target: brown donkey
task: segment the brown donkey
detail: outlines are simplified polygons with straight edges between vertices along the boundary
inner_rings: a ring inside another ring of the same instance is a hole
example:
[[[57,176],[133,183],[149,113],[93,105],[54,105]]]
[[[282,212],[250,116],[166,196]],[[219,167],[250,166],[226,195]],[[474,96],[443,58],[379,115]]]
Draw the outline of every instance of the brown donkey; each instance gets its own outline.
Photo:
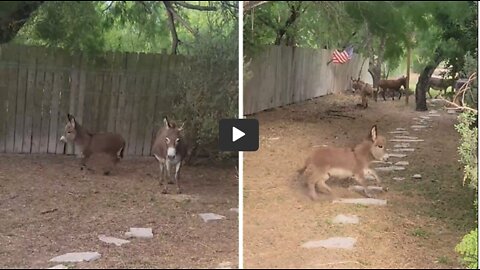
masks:
[[[360,93],[362,100],[362,104],[361,104],[363,108],[367,108],[368,106],[368,97],[372,97],[376,102],[377,100],[377,91],[371,85],[360,80],[359,78],[356,80],[351,77],[352,88],[356,91],[360,91]]]
[[[172,167],[175,167],[175,172],[174,177],[177,189],[177,193],[181,193],[182,191],[179,184],[180,176],[180,169],[187,154],[187,145],[182,136],[183,124],[181,127],[177,127],[175,123],[169,122],[167,118],[164,118],[164,126],[157,132],[152,149],[152,153],[159,162],[160,172],[160,183],[163,187],[162,193],[166,194],[168,191],[167,187],[164,183],[166,176],[171,177],[171,171]],[[169,184],[173,184],[170,178]]]
[[[395,92],[399,92],[399,100],[401,99],[402,93],[400,89],[403,86],[406,92],[407,91],[406,78],[405,76],[400,77],[402,78],[391,80],[380,80],[378,84],[378,86],[380,90],[377,92],[381,92],[383,98],[386,102],[385,93],[388,89],[392,90],[392,99],[393,101],[395,96]]]
[[[312,200],[316,200],[318,196],[316,191],[316,187],[322,187],[331,194],[331,188],[325,183],[330,177],[347,178],[353,177],[358,183],[364,187],[364,192],[367,197],[372,197],[368,191],[365,178],[365,174],[369,174],[375,177],[376,182],[380,184],[381,180],[375,172],[368,167],[373,160],[386,160],[385,150],[386,144],[386,139],[382,136],[377,136],[377,128],[375,124],[371,129],[369,135],[364,141],[353,148],[347,148],[325,147],[316,150],[308,157],[303,168],[298,171],[300,175],[304,174],[307,169],[309,169],[309,176],[307,182],[310,196]]]
[[[81,169],[87,166],[86,165],[87,160],[94,154],[102,153],[112,158],[113,162],[116,163],[123,157],[123,152],[126,144],[124,139],[121,135],[112,133],[97,133],[95,134],[90,132],[79,124],[71,114],[67,114],[68,121],[65,127],[65,134],[59,140],[65,143],[71,142],[80,147],[83,156],[81,162]],[[108,170],[103,173],[107,175],[111,172]]]

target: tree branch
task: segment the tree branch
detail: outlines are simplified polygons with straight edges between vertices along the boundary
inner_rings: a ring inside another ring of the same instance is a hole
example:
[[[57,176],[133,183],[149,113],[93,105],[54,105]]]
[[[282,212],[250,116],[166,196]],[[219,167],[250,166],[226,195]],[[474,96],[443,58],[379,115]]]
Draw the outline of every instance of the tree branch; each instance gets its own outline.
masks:
[[[170,29],[172,37],[172,54],[175,55],[177,54],[179,41],[178,36],[176,29],[174,17],[172,10],[171,3],[168,1],[163,1],[164,5],[166,9],[169,20]]]
[[[190,31],[193,35],[197,35],[197,32],[182,18],[177,14],[173,8],[170,8],[170,11],[175,19],[177,20],[186,27],[188,31]]]
[[[0,44],[9,42],[15,37],[18,32],[28,20],[34,11],[38,9],[45,1],[31,1],[29,2],[15,2],[17,9],[13,12],[4,18],[0,18]]]
[[[173,4],[184,7],[184,8],[196,10],[201,11],[216,11],[217,9],[216,7],[212,6],[207,6],[195,5],[188,3],[184,1],[169,1]]]

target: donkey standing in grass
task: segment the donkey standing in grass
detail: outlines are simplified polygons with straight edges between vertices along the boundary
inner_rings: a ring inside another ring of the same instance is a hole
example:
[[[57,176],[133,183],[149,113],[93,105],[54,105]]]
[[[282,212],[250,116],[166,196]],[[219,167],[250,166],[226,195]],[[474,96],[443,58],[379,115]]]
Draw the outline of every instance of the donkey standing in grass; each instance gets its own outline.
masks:
[[[386,160],[385,150],[386,144],[386,139],[382,136],[377,136],[377,128],[375,124],[371,129],[367,138],[361,143],[352,148],[347,148],[325,147],[316,150],[308,157],[303,168],[298,171],[301,176],[309,169],[307,181],[309,191],[309,195],[312,200],[316,200],[318,196],[316,191],[316,187],[321,187],[330,193],[332,192],[326,181],[331,177],[348,178],[352,177],[364,188],[364,192],[367,197],[372,197],[368,190],[365,178],[365,174],[369,174],[373,176],[378,184],[382,182],[375,172],[368,167],[373,160]]]
[[[112,133],[92,133],[83,127],[76,121],[74,116],[70,114],[67,114],[68,121],[65,127],[65,134],[59,140],[65,143],[71,142],[80,147],[82,152],[81,169],[83,170],[86,166],[87,160],[94,154],[103,154],[107,157],[111,158],[111,159],[115,165],[123,156],[124,149],[126,144],[124,139],[121,135]],[[107,170],[103,174],[108,175],[111,171]]]
[[[168,193],[168,189],[164,182],[166,177],[171,177],[171,169],[175,167],[174,177],[177,189],[179,195],[182,191],[179,184],[180,176],[180,170],[183,162],[187,154],[187,145],[182,136],[183,126],[177,127],[175,123],[169,122],[167,118],[164,118],[164,126],[157,132],[152,149],[152,153],[159,162],[160,174],[160,183],[163,187],[162,193]],[[168,183],[173,184],[170,178]]]

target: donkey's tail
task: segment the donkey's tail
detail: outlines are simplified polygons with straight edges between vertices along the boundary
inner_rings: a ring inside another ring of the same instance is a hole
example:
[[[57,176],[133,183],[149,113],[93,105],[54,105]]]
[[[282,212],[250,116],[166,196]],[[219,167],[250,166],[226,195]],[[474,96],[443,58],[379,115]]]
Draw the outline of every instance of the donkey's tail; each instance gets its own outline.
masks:
[[[123,144],[120,150],[119,157],[123,159],[124,155],[124,151],[126,144],[124,141]]]

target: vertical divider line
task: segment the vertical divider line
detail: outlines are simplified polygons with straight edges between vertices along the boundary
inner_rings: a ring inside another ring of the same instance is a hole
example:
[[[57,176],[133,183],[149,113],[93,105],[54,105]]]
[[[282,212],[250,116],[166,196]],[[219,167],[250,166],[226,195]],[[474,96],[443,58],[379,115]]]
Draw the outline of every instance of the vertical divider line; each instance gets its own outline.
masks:
[[[238,10],[239,10],[238,22],[239,32],[239,41],[238,45],[239,57],[238,61],[239,65],[239,93],[238,97],[239,119],[244,119],[243,96],[243,63],[244,59],[243,50],[243,2],[237,2],[239,6]],[[244,269],[243,260],[243,201],[243,153],[241,150],[238,157],[239,163],[238,169],[239,183],[239,190],[238,194],[239,198],[239,239],[239,269]]]

